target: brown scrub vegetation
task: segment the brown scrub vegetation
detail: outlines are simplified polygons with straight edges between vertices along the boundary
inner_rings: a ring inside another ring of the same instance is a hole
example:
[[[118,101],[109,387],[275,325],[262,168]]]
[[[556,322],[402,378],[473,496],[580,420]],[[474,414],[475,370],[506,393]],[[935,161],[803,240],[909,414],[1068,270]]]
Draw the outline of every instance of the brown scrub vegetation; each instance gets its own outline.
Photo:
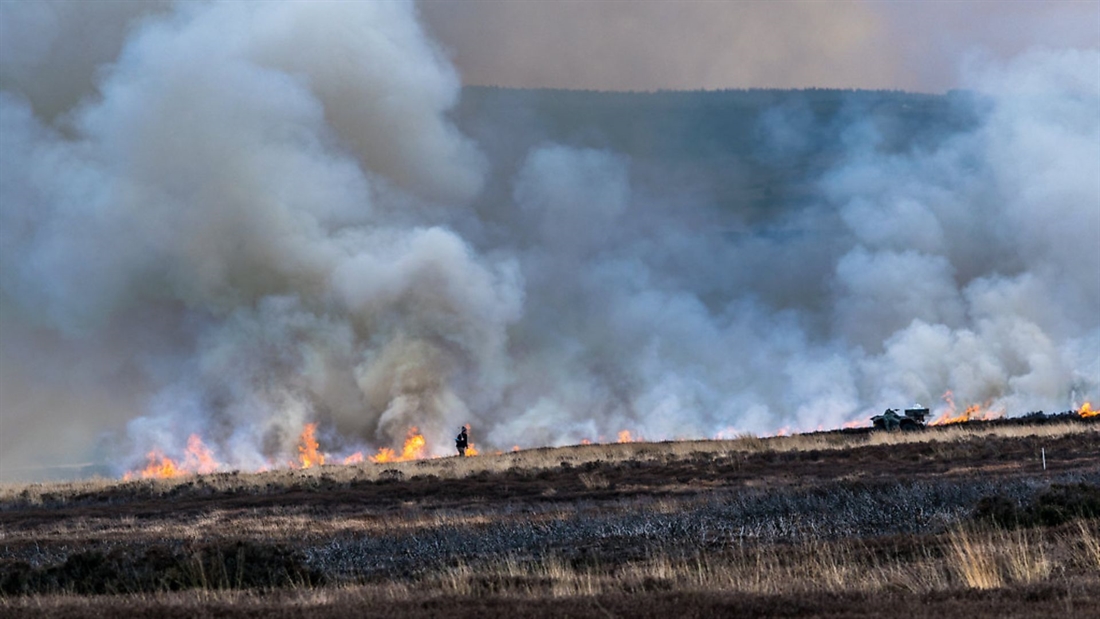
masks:
[[[882,616],[1088,617],[1100,601],[1100,429],[1093,419],[1039,424],[960,424],[914,433],[843,431],[770,438],[601,445],[538,449],[484,456],[248,473],[220,473],[167,480],[107,481],[5,486],[0,492],[0,608],[6,616],[268,616],[633,616],[710,616],[859,617]]]

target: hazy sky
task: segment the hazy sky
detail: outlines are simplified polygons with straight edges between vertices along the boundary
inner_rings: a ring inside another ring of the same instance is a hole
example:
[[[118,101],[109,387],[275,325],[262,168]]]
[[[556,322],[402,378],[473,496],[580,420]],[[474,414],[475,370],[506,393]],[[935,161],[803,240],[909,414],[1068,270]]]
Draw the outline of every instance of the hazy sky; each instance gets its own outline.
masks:
[[[1033,47],[1100,48],[1100,1],[1070,1],[850,1],[624,0],[584,1],[423,0],[420,4],[422,15],[436,38],[446,47],[467,84],[617,90],[825,87],[887,89],[940,92],[960,85],[971,60],[986,57],[1007,58]]]

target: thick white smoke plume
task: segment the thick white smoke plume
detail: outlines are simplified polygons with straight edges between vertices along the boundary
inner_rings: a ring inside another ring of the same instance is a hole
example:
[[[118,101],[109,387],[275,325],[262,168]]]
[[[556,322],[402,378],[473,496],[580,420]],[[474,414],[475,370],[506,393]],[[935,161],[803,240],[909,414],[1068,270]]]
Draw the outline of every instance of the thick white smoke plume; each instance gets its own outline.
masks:
[[[842,131],[845,156],[815,183],[814,199],[755,218],[637,164],[629,154],[545,142],[512,164],[494,162],[449,120],[460,95],[459,77],[422,29],[411,3],[187,3],[88,16],[79,3],[0,4],[0,308],[0,467],[5,477],[34,477],[28,466],[96,459],[125,470],[151,447],[177,454],[197,432],[227,465],[258,469],[292,459],[303,424],[316,421],[325,450],[393,447],[416,425],[440,455],[461,423],[472,423],[475,442],[489,449],[593,441],[625,429],[650,439],[835,427],[889,406],[936,405],[944,392],[1011,413],[1063,410],[1100,394],[1100,183],[1100,57],[1094,52],[1040,52],[973,73],[980,123],[929,148],[884,152],[874,123],[855,120]],[[767,118],[776,158],[799,146],[801,115],[780,110]],[[95,61],[65,45],[74,29],[96,38]],[[36,28],[57,40],[27,35]]]

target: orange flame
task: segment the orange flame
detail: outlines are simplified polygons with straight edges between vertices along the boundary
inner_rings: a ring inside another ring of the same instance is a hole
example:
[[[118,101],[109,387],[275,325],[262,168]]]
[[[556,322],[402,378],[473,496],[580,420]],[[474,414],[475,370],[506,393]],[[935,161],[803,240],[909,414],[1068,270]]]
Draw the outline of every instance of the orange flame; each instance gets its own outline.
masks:
[[[379,449],[378,455],[368,457],[370,461],[376,463],[383,463],[395,461],[397,460],[395,450],[384,447]]]
[[[219,468],[219,464],[213,456],[212,451],[205,445],[197,434],[193,434],[189,436],[184,463],[184,469],[189,472],[196,472],[202,474],[207,474],[215,471]]]
[[[319,445],[315,438],[316,423],[310,423],[305,426],[300,437],[298,448],[299,454],[299,461],[302,469],[323,465],[325,461],[325,456],[318,451]]]
[[[364,456],[362,452],[356,452],[344,458],[342,462],[345,465],[355,464],[363,462]]]
[[[967,422],[972,420],[981,418],[980,411],[980,407],[976,405],[972,405],[967,407],[963,413],[956,415],[953,407],[949,409],[939,418],[929,424],[931,425],[944,425]]]
[[[468,441],[467,446],[463,453],[464,457],[469,457],[478,456],[479,452],[476,448],[473,442]],[[467,423],[464,426],[467,431],[470,431],[471,425]]]
[[[154,449],[147,453],[147,466],[139,471],[131,471],[124,474],[122,479],[128,481],[136,478],[145,479],[168,479],[196,473],[203,474],[215,472],[220,466],[211,450],[205,446],[198,434],[191,434],[189,438],[182,462],[167,456],[159,449]]]
[[[409,436],[406,439],[402,449],[401,460],[413,460],[422,458],[424,454],[426,442],[424,436],[418,433],[417,428],[410,428]]]
[[[960,414],[956,414],[956,406],[953,398],[953,394],[949,389],[943,396],[943,400],[947,403],[947,407],[940,417],[928,425],[935,426],[944,425],[974,421],[985,421],[997,418],[1002,415],[986,408],[983,411],[983,406],[975,404],[969,406]],[[988,407],[988,403],[984,406]]]
[[[124,480],[129,480],[139,476],[142,479],[166,479],[180,476],[186,473],[179,468],[175,461],[165,455],[159,449],[154,449],[147,454],[148,463],[146,467],[137,473],[131,472],[124,475]]]
[[[618,433],[618,443],[625,443],[634,442],[630,430],[623,430]]]
[[[1087,418],[1097,416],[1100,412],[1097,410],[1092,408],[1090,402],[1085,402],[1078,411],[1079,416],[1083,418]]]
[[[377,454],[368,458],[371,462],[378,463],[394,462],[414,460],[423,458],[426,446],[426,439],[421,435],[416,427],[411,427],[403,446],[399,457],[393,449],[386,447],[380,448]]]

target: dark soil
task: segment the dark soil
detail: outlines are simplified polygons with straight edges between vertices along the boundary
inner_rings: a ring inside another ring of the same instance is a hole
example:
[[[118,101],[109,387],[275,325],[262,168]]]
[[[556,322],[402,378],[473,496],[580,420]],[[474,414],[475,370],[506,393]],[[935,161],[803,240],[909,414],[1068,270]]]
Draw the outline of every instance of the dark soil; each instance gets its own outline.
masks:
[[[412,602],[372,601],[343,601],[303,607],[287,596],[273,595],[263,603],[218,602],[168,605],[152,600],[107,597],[84,599],[46,609],[22,608],[8,610],[7,617],[50,617],[61,619],[84,617],[127,617],[131,619],[201,619],[227,617],[269,619],[305,617],[312,619],[344,619],[350,617],[389,619],[468,618],[502,617],[538,619],[578,618],[687,619],[719,617],[748,617],[802,619],[863,619],[875,617],[903,617],[911,619],[960,619],[983,618],[1014,619],[1093,619],[1100,604],[1100,589],[1081,585],[1056,586],[1042,585],[989,591],[965,590],[925,595],[898,592],[886,594],[806,594],[775,596],[729,593],[666,592],[541,599],[464,598],[444,597]]]

